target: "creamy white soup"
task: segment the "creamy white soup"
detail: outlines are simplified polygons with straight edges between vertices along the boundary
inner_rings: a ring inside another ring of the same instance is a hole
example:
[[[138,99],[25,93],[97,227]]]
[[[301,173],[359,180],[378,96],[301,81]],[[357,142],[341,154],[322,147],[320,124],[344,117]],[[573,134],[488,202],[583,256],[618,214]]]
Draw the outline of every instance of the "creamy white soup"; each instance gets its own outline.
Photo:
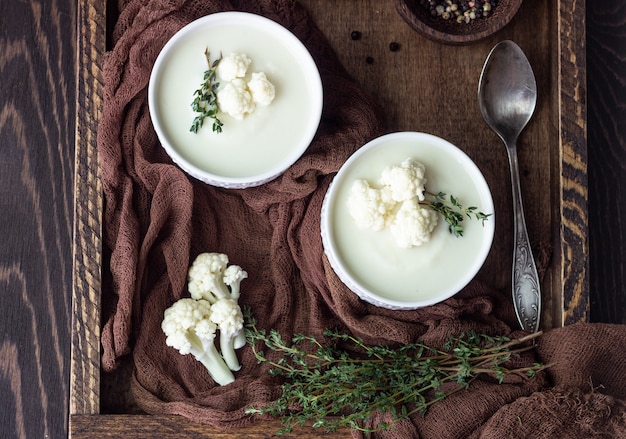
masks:
[[[486,214],[494,213],[490,195],[482,196],[478,191],[475,171],[469,173],[465,163],[451,158],[449,154],[427,141],[417,141],[407,137],[394,140],[368,151],[359,157],[333,181],[335,196],[328,208],[330,237],[335,243],[336,257],[359,287],[381,297],[395,301],[410,303],[430,303],[444,291],[454,289],[463,273],[480,268],[482,261],[477,261],[478,255],[490,247],[495,218],[490,216],[484,227],[479,220],[466,218],[463,222],[464,232],[462,237],[456,237],[448,231],[448,226],[443,217],[439,216],[438,223],[429,241],[418,247],[400,248],[388,228],[378,231],[358,229],[348,211],[347,202],[353,182],[358,179],[365,179],[375,185],[384,167],[397,164],[410,156],[426,166],[426,189],[433,194],[442,191],[457,197],[464,206],[476,206]]]
[[[190,164],[215,175],[234,178],[258,175],[270,172],[281,163],[291,164],[303,151],[296,148],[300,143],[304,133],[311,130],[312,120],[319,118],[316,91],[319,75],[303,67],[301,49],[272,32],[248,24],[244,26],[231,22],[224,23],[217,22],[187,35],[176,42],[163,62],[152,86],[157,88],[155,108],[151,108],[152,116],[157,118],[165,137],[178,154]],[[220,134],[212,131],[212,120],[207,118],[202,128],[195,135],[189,129],[196,115],[191,106],[194,92],[203,83],[203,75],[208,67],[204,53],[208,47],[212,59],[235,52],[246,53],[252,60],[248,72],[264,72],[275,88],[275,98],[269,107],[258,106],[253,113],[240,120],[220,112],[218,117],[223,123],[223,130]]]

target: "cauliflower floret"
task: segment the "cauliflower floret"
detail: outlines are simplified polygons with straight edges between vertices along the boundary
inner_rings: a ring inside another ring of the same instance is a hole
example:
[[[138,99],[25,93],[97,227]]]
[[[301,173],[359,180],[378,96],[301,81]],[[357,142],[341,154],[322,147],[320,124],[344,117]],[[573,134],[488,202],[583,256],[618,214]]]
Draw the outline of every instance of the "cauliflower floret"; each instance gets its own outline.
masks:
[[[245,81],[239,78],[235,78],[218,91],[217,96],[218,105],[222,111],[239,120],[243,119],[248,114],[254,111],[255,105],[251,95],[247,88]]]
[[[391,195],[394,200],[398,202],[402,202],[417,196],[419,201],[424,201],[424,187],[426,183],[425,174],[425,166],[421,163],[411,158],[406,158],[400,165],[388,166],[383,170],[379,181],[381,185],[388,186],[391,190]]]
[[[237,265],[228,265],[229,260],[227,254],[217,253],[202,253],[198,255],[192,264],[188,272],[188,289],[193,299],[204,299],[215,305],[220,309],[224,304],[218,305],[222,301],[228,299],[237,304],[240,294],[240,285],[242,281],[248,277],[248,273]],[[245,333],[242,327],[236,333],[232,341],[234,349],[238,349],[242,347],[246,344]]]
[[[161,326],[166,338],[166,344],[176,349],[183,355],[191,354],[204,365],[211,376],[219,385],[225,385],[234,382],[234,377],[230,369],[214,344],[217,326],[211,319],[212,311],[211,304],[207,301],[202,299],[182,298],[164,311],[164,316]]]
[[[242,332],[244,321],[243,314],[236,300],[232,299],[221,299],[212,305],[210,320],[217,325],[220,331],[220,349],[226,363],[232,371],[237,371],[241,367],[235,352],[235,338]]]
[[[370,229],[374,231],[380,231],[388,225],[395,203],[391,198],[390,191],[384,188],[380,189],[372,188],[366,180],[358,179],[353,183],[347,203],[348,209],[350,214],[360,229]]]
[[[248,88],[252,96],[253,101],[257,104],[264,106],[268,106],[273,100],[275,96],[275,87],[267,78],[264,72],[259,72],[257,73],[252,73],[250,81],[248,83]]]
[[[217,103],[220,111],[227,114],[240,121],[255,110],[256,105],[267,106],[272,102],[275,96],[275,88],[263,72],[252,73],[248,81],[248,69],[252,61],[245,53],[234,52],[220,59],[216,69],[217,75],[221,81],[222,86],[217,92]]]
[[[223,281],[223,277],[228,265],[229,260],[227,254],[206,252],[198,255],[192,264],[188,272],[188,289],[193,299],[207,299],[211,304],[222,298],[230,298],[230,293],[226,285]]]
[[[242,78],[246,75],[248,68],[252,61],[246,54],[236,52],[232,52],[231,54],[221,59],[217,67],[217,74],[223,81],[231,81],[237,78]]]
[[[248,273],[241,268],[240,266],[236,265],[230,265],[223,271],[223,282],[229,287],[231,292],[230,297],[235,300],[238,300],[240,293],[240,282],[248,277]]]
[[[402,248],[408,248],[421,245],[429,241],[432,233],[437,224],[438,216],[436,212],[430,209],[420,207],[419,203],[416,197],[403,202],[395,215],[395,219],[389,228],[396,240],[398,246]]]

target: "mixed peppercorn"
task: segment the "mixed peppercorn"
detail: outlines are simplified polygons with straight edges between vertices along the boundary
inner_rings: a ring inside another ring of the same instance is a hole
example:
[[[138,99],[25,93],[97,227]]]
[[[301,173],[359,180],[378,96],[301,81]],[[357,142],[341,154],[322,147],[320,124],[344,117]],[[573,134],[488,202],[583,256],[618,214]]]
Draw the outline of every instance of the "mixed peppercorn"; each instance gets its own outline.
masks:
[[[445,20],[454,20],[460,23],[468,23],[475,19],[486,17],[492,14],[494,8],[497,6],[498,0],[418,0],[419,4],[430,11],[431,15],[435,17],[440,17]]]

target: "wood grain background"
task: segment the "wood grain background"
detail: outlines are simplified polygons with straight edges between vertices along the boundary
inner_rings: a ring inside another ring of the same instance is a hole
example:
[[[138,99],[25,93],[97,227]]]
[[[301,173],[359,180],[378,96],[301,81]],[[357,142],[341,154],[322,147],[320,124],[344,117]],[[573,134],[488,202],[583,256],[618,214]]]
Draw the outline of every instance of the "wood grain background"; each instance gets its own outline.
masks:
[[[0,436],[8,438],[61,438],[67,436],[70,355],[71,314],[74,153],[77,88],[76,62],[77,44],[77,5],[75,0],[33,0],[28,2],[0,0],[0,399]],[[587,2],[589,216],[591,320],[626,324],[626,280],[624,262],[626,251],[626,199],[626,7],[621,0]]]
[[[67,397],[68,393],[72,267],[73,192],[76,65],[76,3],[70,0],[12,1],[1,0],[0,5],[0,377],[0,435],[4,438],[60,438],[66,435],[68,420]]]

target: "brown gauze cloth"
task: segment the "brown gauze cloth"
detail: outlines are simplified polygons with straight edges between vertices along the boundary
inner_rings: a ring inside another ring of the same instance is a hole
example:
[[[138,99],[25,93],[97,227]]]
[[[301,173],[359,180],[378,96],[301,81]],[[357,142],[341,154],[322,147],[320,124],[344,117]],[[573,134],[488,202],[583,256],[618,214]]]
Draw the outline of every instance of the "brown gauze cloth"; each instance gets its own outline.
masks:
[[[215,0],[131,0],[119,3],[120,14],[104,64],[104,107],[97,134],[104,198],[105,280],[103,290],[102,370],[114,371],[124,359],[132,359],[131,393],[141,409],[150,414],[178,414],[222,429],[233,428],[262,420],[243,413],[246,407],[274,401],[280,394],[280,382],[255,360],[249,345],[237,351],[242,367],[232,385],[216,386],[201,363],[166,346],[161,326],[164,310],[181,297],[188,297],[186,278],[190,264],[200,252],[221,252],[250,275],[242,283],[240,304],[250,306],[263,329],[277,328],[286,339],[300,333],[320,337],[324,328],[335,328],[362,338],[367,343],[395,346],[418,341],[438,346],[449,337],[471,329],[493,335],[519,336],[509,296],[474,281],[457,295],[437,305],[409,311],[393,311],[366,304],[339,281],[324,256],[320,233],[320,208],[329,183],[342,164],[360,146],[385,131],[370,95],[346,73],[326,40],[301,5],[289,0],[231,1]],[[318,132],[305,154],[279,178],[259,187],[235,190],[212,187],[190,177],[172,163],[157,140],[147,106],[147,88],[152,67],[161,47],[184,25],[207,14],[230,10],[247,11],[268,17],[292,31],[310,51],[320,71],[324,90],[324,109]],[[512,378],[500,385],[488,378],[475,380],[469,390],[458,392],[380,436],[401,438],[524,437],[626,437],[626,328],[616,325],[579,324],[543,334],[527,362],[554,363],[548,370],[531,379]]]

